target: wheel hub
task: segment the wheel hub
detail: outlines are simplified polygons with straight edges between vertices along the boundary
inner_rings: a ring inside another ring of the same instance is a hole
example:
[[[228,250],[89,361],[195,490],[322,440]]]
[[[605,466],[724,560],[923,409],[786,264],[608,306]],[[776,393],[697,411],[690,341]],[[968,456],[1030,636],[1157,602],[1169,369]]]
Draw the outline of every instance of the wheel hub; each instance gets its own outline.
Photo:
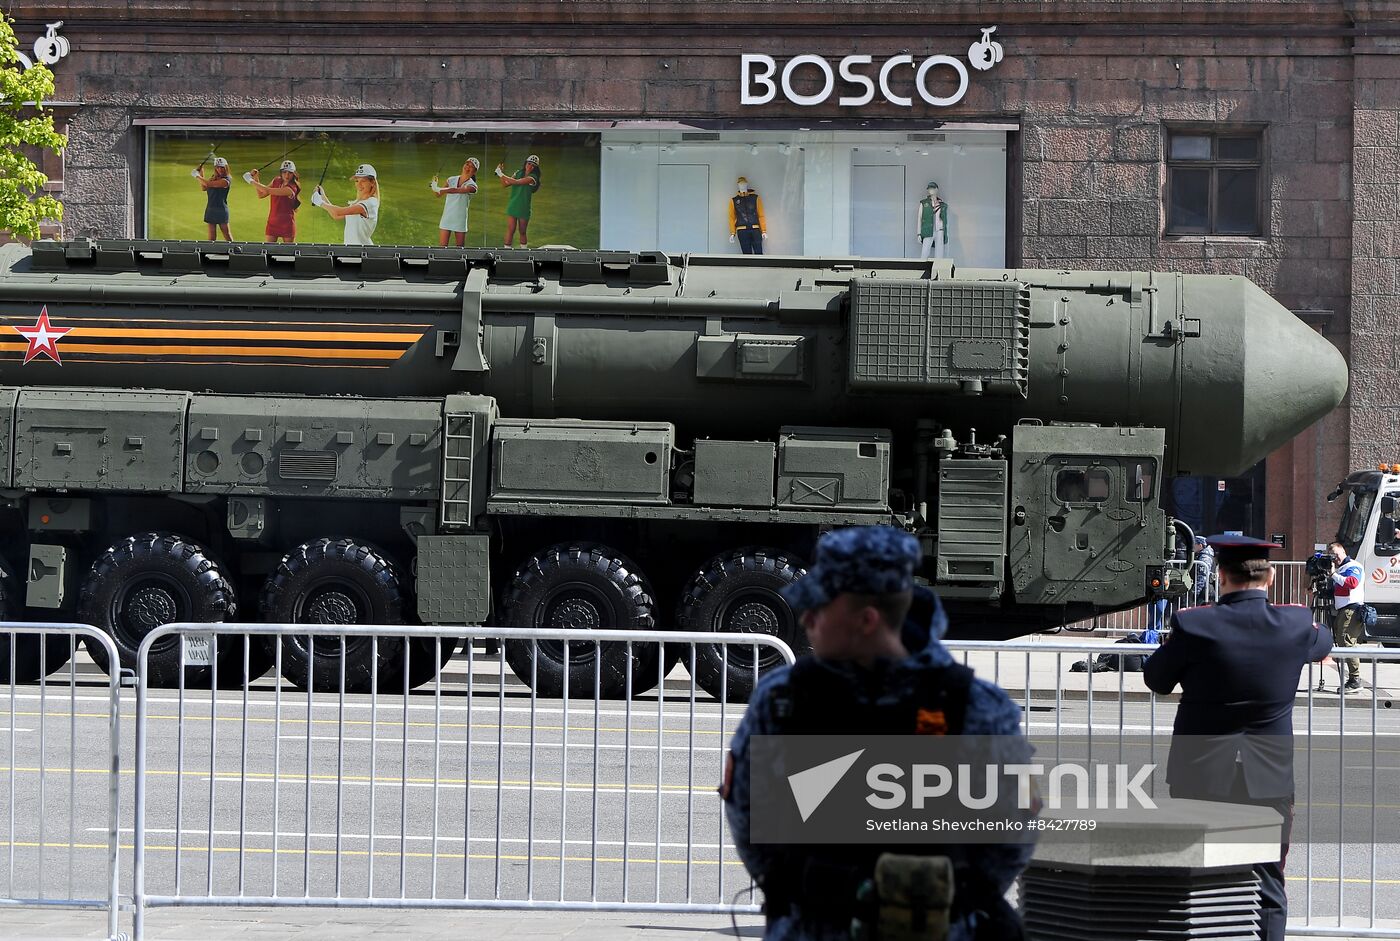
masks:
[[[331,624],[352,624],[359,623],[358,609],[351,597],[343,592],[334,590],[320,592],[306,605],[304,621],[308,623]]]
[[[602,618],[596,606],[582,598],[569,598],[561,601],[554,607],[549,620],[549,627],[575,630],[597,629],[601,626]]]
[[[142,634],[148,633],[157,627],[177,620],[177,602],[173,594],[166,588],[159,586],[145,586],[136,590],[128,597],[123,614],[128,624]]]
[[[780,623],[777,615],[770,606],[758,601],[749,601],[739,605],[730,612],[727,628],[730,631],[776,635],[780,632]]]

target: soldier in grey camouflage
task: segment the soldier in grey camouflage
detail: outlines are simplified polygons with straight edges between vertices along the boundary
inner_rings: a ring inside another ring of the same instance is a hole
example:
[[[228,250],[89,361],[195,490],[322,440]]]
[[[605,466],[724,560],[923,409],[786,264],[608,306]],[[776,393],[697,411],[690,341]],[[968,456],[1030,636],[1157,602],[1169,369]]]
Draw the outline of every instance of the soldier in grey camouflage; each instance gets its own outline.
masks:
[[[881,734],[959,734],[997,737],[997,761],[1027,763],[1034,751],[1020,732],[1021,710],[998,685],[973,677],[941,644],[948,622],[936,594],[915,582],[914,573],[923,558],[917,540],[901,530],[883,526],[835,530],[823,536],[808,574],[784,591],[785,598],[802,617],[814,654],[766,676],[760,683],[735,734],[721,792],[738,853],[764,894],[768,941],[848,941],[862,910],[854,888],[849,899],[824,897],[803,884],[802,874],[824,850],[834,858],[824,861],[839,866],[854,856],[852,847],[786,846],[754,843],[750,838],[751,801],[750,740],[755,735],[850,733],[867,717],[877,723],[891,716],[918,716],[918,728],[880,727]],[[946,932],[949,941],[1020,938],[1019,917],[1005,902],[1004,895],[1032,856],[1032,842],[1011,843],[945,844],[929,847],[928,857],[946,856],[954,874]],[[892,936],[899,937],[894,908],[910,909],[909,898],[937,899],[936,885],[915,893],[896,884],[921,868],[889,862],[880,903],[890,909]],[[937,912],[926,911],[921,938],[941,937]],[[926,709],[920,699],[931,687],[944,693],[946,708]],[[832,694],[797,696],[798,686],[813,681]],[[855,885],[870,882],[880,889],[876,863],[869,872],[856,873]],[[906,845],[889,847],[894,854],[910,852]],[[793,703],[816,703],[812,707],[792,708]]]

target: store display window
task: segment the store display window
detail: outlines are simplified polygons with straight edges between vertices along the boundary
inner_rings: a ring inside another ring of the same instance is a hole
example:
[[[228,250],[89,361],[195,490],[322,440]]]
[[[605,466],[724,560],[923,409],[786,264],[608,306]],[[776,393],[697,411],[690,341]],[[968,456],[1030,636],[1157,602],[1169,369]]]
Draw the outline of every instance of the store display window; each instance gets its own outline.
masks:
[[[144,201],[146,238],[368,244],[555,247],[686,253],[948,258],[962,265],[1000,267],[1007,262],[1007,131],[993,129],[887,130],[707,130],[636,123],[626,126],[494,126],[488,130],[461,128],[387,129],[152,127],[147,129]]]

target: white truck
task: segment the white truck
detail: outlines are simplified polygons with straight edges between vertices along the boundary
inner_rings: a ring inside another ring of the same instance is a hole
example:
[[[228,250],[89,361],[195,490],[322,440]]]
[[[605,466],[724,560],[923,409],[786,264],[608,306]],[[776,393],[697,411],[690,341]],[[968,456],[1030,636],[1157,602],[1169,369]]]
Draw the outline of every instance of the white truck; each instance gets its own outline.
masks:
[[[1334,500],[1345,495],[1346,503],[1336,537],[1366,572],[1365,601],[1377,610],[1377,624],[1368,630],[1367,640],[1400,647],[1400,464],[1382,464],[1377,470],[1353,472],[1343,481],[1328,499]]]

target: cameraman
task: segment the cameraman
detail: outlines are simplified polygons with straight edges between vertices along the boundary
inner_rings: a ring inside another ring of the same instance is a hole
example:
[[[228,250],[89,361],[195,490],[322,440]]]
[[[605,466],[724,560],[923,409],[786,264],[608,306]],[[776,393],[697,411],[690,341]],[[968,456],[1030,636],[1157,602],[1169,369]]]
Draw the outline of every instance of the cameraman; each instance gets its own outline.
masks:
[[[1358,646],[1363,628],[1363,611],[1365,574],[1361,565],[1349,557],[1343,545],[1337,541],[1327,546],[1332,565],[1330,574],[1333,591],[1335,611],[1332,625],[1334,644],[1338,647]],[[1346,664],[1348,678],[1339,688],[1339,694],[1361,690],[1359,659],[1352,657],[1339,659],[1339,671],[1342,663]]]

